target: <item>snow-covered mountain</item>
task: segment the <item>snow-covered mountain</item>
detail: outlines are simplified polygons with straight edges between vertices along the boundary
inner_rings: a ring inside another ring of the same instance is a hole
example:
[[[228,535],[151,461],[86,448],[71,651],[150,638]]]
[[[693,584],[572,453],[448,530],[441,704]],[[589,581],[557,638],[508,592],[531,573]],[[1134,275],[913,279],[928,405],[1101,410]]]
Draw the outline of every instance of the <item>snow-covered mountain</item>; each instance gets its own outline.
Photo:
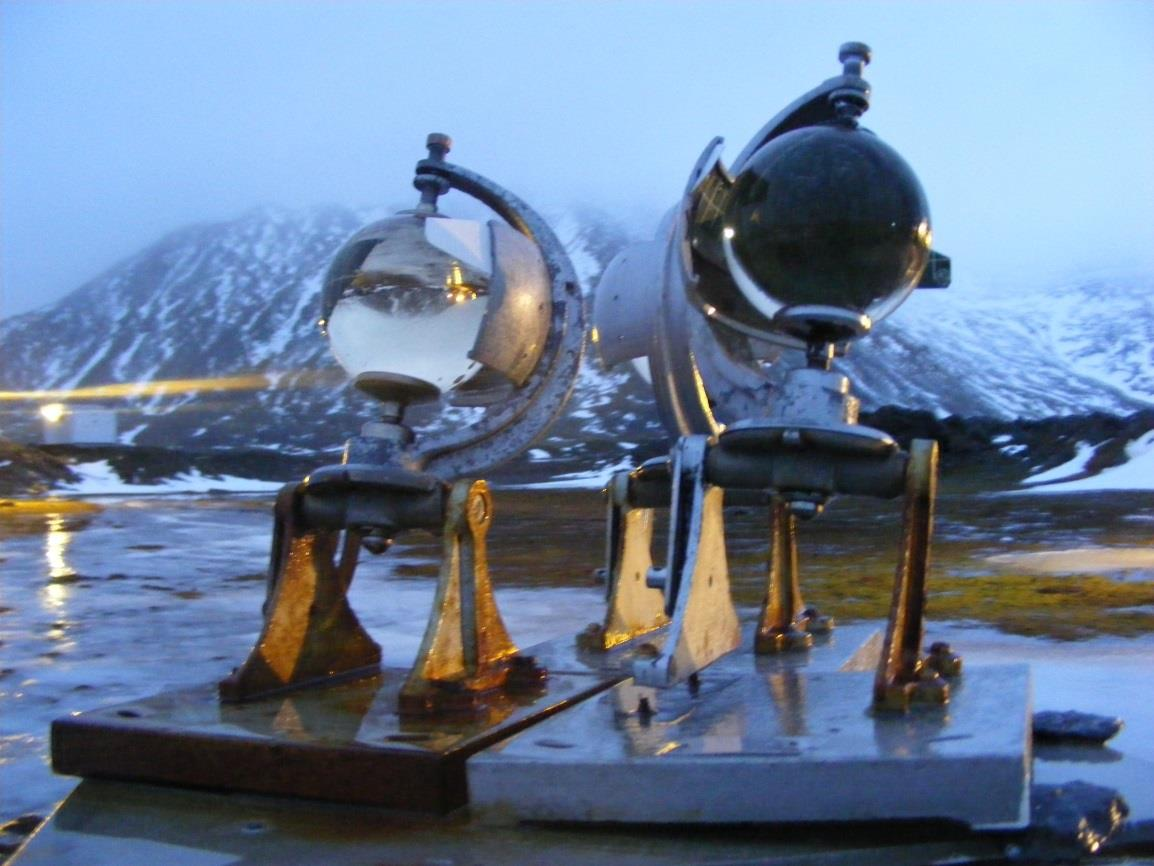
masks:
[[[50,307],[0,322],[0,390],[69,389],[163,381],[214,379],[213,388],[191,383],[171,392],[109,397],[104,401],[121,409],[123,439],[137,444],[200,448],[254,444],[290,451],[335,449],[371,415],[370,403],[347,387],[316,326],[321,280],[333,253],[352,232],[374,215],[338,207],[296,212],[262,209],[225,223],[192,226],[166,236]],[[947,414],[1034,418],[1100,412],[1122,416],[1154,405],[1154,275],[1095,275],[1009,291],[960,284],[946,291],[921,291],[858,346],[844,363],[866,408],[893,405]],[[628,365],[606,373],[587,363],[566,414],[527,459],[574,460],[657,450],[663,438],[646,384]],[[589,290],[613,255],[631,239],[627,229],[588,209],[554,216],[551,220]],[[32,438],[32,404],[8,403],[0,420],[0,436]]]
[[[961,283],[945,291],[919,291],[852,351],[845,366],[866,406],[897,405],[930,410],[941,416],[955,414],[1004,418],[1035,418],[1100,412],[1123,415],[1154,406],[1154,274],[1118,272],[1080,275],[1033,286],[1002,288]]]
[[[373,414],[369,400],[348,387],[317,326],[320,286],[332,255],[357,228],[382,214],[328,208],[296,212],[261,208],[230,222],[193,226],[171,233],[49,307],[0,322],[0,391],[81,390],[73,399],[99,402],[120,409],[122,440],[139,445],[206,447],[255,444],[283,449],[312,451],[337,448]],[[569,251],[583,285],[591,284],[629,237],[623,228],[595,212],[578,210],[555,217],[551,224]],[[623,387],[626,372],[601,376],[588,369],[570,409],[575,418],[585,418],[612,393],[618,400],[647,402],[642,381]],[[0,403],[0,436],[35,439],[34,404]],[[171,382],[169,394],[150,389],[136,395],[125,384]],[[638,426],[657,434],[656,420],[642,420]]]

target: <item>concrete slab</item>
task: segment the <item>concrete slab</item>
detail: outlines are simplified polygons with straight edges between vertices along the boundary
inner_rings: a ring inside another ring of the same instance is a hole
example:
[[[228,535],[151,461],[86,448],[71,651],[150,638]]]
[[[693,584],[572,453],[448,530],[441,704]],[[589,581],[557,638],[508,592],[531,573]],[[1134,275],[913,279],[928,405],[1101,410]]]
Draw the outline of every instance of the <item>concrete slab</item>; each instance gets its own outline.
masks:
[[[949,706],[918,708],[907,716],[873,715],[868,709],[873,672],[805,669],[759,660],[738,657],[707,670],[695,695],[688,687],[664,690],[641,687],[628,680],[468,759],[470,804],[483,813],[523,820],[661,823],[725,823],[952,819],[976,827],[1026,825],[1031,753],[1029,669],[1025,665],[971,669],[955,689]]]

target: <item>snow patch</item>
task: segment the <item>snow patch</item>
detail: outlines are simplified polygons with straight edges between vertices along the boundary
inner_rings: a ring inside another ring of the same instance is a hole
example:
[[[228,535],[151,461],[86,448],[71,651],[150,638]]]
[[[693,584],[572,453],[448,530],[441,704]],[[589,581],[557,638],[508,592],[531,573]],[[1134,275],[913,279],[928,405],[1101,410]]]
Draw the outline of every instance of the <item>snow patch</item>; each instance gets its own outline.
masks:
[[[1122,465],[1111,467],[1096,475],[1079,479],[1017,490],[1013,493],[1059,493],[1116,490],[1154,490],[1154,429],[1129,444],[1125,449],[1129,460]],[[1035,481],[1051,473],[1044,473],[1029,480]]]
[[[142,432],[147,429],[147,425],[141,424],[120,433],[118,437],[120,444],[126,445],[130,445],[134,444],[135,438]]]
[[[1079,442],[1076,447],[1077,451],[1075,457],[1065,463],[1027,478],[1023,483],[1032,484],[1042,484],[1065,479],[1083,472],[1089,459],[1093,456],[1097,446],[1089,443]]]
[[[71,469],[82,478],[79,482],[60,486],[60,491],[83,495],[150,494],[184,494],[207,493],[211,491],[246,492],[266,492],[278,490],[284,485],[280,482],[271,482],[226,475],[216,477],[203,475],[197,468],[155,484],[131,484],[123,481],[106,460],[77,464]]]
[[[562,489],[602,489],[609,483],[615,473],[622,470],[634,469],[634,465],[628,458],[611,465],[580,472],[559,475],[547,481],[515,485],[510,485],[510,489],[526,489],[539,490]]]

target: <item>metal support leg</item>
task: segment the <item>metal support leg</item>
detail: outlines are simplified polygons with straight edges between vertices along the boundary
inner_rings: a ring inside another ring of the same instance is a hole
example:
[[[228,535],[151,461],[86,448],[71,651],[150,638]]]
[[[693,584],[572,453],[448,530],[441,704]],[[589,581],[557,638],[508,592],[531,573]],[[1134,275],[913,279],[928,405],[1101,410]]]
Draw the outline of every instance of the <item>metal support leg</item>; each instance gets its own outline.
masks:
[[[653,508],[633,507],[629,501],[629,471],[615,474],[609,488],[607,547],[607,610],[603,624],[583,634],[583,647],[606,650],[663,626],[669,622],[664,609],[664,598],[660,589],[652,588],[647,584],[646,578],[653,565],[651,552],[654,516]]]
[[[764,654],[804,650],[813,646],[813,637],[799,625],[804,607],[800,589],[796,537],[796,518],[790,511],[785,501],[775,496],[771,504],[771,538],[769,584],[755,639],[755,653]]]
[[[246,662],[218,685],[222,700],[238,702],[280,690],[337,678],[374,674],[381,659],[380,647],[365,631],[348,603],[347,592],[356,566],[360,535],[351,529],[344,533],[344,546],[339,562],[333,562],[342,534],[337,530],[319,530],[301,526],[296,517],[300,485],[290,485],[282,489],[277,501],[264,624],[261,635]]]
[[[674,449],[669,550],[665,570],[650,572],[649,581],[666,588],[666,611],[673,619],[663,652],[654,659],[639,659],[634,662],[634,678],[639,685],[663,687],[674,685],[739,647],[741,639],[738,617],[731,598],[723,522],[723,489],[704,482],[704,465],[707,443],[705,436],[684,437]]]
[[[932,668],[922,662],[921,653],[926,588],[937,481],[938,452],[937,443],[930,440],[913,440],[907,468],[902,543],[896,574],[888,626],[874,686],[874,709],[906,711],[911,702],[946,703],[949,698],[949,686]]]
[[[480,708],[483,695],[500,688],[525,689],[541,684],[546,675],[529,657],[520,656],[506,629],[493,596],[488,567],[485,537],[492,521],[492,497],[485,481],[455,483],[449,498],[444,529],[444,547],[439,580],[430,618],[418,656],[398,699],[401,714],[414,714],[471,711]]]

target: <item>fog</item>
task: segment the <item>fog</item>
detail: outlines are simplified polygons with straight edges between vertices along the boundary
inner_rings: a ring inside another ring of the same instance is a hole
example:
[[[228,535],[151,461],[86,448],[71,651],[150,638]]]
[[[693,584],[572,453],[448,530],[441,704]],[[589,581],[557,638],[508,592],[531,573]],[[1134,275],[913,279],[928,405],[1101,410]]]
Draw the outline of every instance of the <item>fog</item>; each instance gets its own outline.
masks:
[[[764,122],[792,99],[839,71],[837,46],[848,39],[869,42],[875,57],[866,74],[875,95],[865,123],[906,157],[925,186],[934,218],[935,246],[954,257],[956,282],[1031,280],[1105,266],[1154,267],[1154,159],[1154,51],[1154,3],[1140,2],[707,2],[353,2],[147,2],[0,0],[0,317],[49,304],[152,240],[187,223],[228,219],[259,205],[406,205],[415,200],[410,177],[428,131],[447,132],[456,142],[450,159],[492,177],[543,210],[590,204],[642,232],[676,198],[695,159],[712,136],[724,135],[731,160]]]

